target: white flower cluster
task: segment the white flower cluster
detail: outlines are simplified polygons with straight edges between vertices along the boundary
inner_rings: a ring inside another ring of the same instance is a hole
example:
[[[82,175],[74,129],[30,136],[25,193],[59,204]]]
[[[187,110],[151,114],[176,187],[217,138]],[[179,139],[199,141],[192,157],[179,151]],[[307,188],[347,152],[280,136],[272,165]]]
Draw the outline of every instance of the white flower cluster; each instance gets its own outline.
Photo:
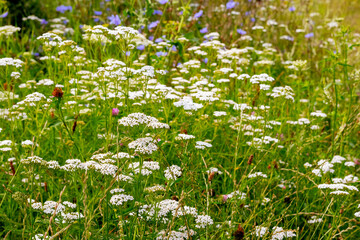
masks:
[[[273,227],[272,237],[271,240],[281,240],[285,238],[297,237],[294,231],[292,230],[285,230],[281,227],[275,227],[277,226]]]
[[[319,223],[323,222],[323,219],[321,218],[317,218],[316,216],[312,216],[310,220],[306,221],[310,224]]]
[[[139,138],[132,142],[128,144],[128,147],[131,149],[135,149],[135,153],[136,152],[143,154],[149,154],[149,155],[158,150],[158,148],[156,144],[156,141],[150,137],[146,137],[144,138]]]
[[[53,215],[54,213],[56,217],[54,222],[70,223],[74,221],[84,217],[82,213],[76,212],[68,212],[76,208],[76,204],[66,201],[62,203],[53,201],[47,201],[43,204],[32,199],[28,199],[28,202],[31,203],[31,207],[36,210],[42,211],[46,214]]]
[[[195,220],[196,224],[195,227],[198,228],[206,228],[208,226],[213,225],[214,222],[213,221],[211,217],[207,215],[198,215],[196,219]]]
[[[220,175],[223,174],[218,168],[212,167],[210,169],[206,171],[206,173],[211,174],[212,173],[216,173]]]
[[[273,138],[269,136],[264,136],[260,138],[253,138],[253,142],[247,142],[247,143],[249,146],[254,145],[256,147],[260,147],[265,144],[279,143],[278,142],[279,140],[275,138]]]
[[[18,59],[8,58],[0,58],[0,66],[12,66],[16,68],[21,68],[24,63],[24,62]]]
[[[212,146],[212,144],[202,141],[197,141],[195,147],[195,148],[199,149],[203,149],[202,150],[206,148],[211,148]]]
[[[312,112],[311,111],[310,116],[320,117],[323,118],[327,117],[327,114],[323,113],[321,110],[316,110],[318,111]]]
[[[310,124],[310,120],[306,118],[302,118],[298,119],[298,121],[287,121],[288,124],[295,125],[306,125]]]
[[[186,96],[176,102],[174,102],[174,105],[177,107],[183,107],[184,110],[197,111],[199,109],[203,108],[203,106],[202,104],[193,102],[192,97],[190,96]]]
[[[130,155],[130,154],[123,152],[119,152],[119,153],[112,155],[112,158],[117,159],[121,159],[126,158],[128,159],[133,158],[135,157]]]
[[[335,166],[326,160],[322,159],[323,160],[319,160],[317,163],[318,168],[313,169],[312,171],[316,176],[321,177],[323,173],[324,174],[329,173],[327,172],[333,173],[336,171],[331,167]]]
[[[144,191],[147,192],[154,192],[161,191],[165,192],[166,190],[164,186],[160,185],[153,185],[155,186],[145,188]]]
[[[188,239],[195,235],[196,233],[195,231],[191,229],[187,229],[186,227],[182,227],[177,231],[171,231],[161,230],[158,234],[156,240],[181,240]]]
[[[47,99],[44,94],[38,92],[34,92],[26,96],[24,100],[18,102],[17,104],[13,106],[14,108],[22,105],[29,106],[36,106],[36,102],[37,103],[43,100],[49,102],[51,102],[51,99]]]
[[[125,202],[134,200],[134,199],[131,195],[121,194],[116,194],[118,195],[113,195],[110,200],[110,203],[113,205],[120,206],[124,204],[122,203],[126,203]]]
[[[246,198],[246,194],[237,190],[237,191],[232,192],[232,193],[226,195],[228,199],[229,198],[235,198],[241,200],[247,199]]]
[[[257,237],[262,237],[268,233],[268,229],[267,227],[257,226],[255,228],[255,232],[251,234],[254,235]]]
[[[0,151],[5,152],[12,151],[12,147],[13,143],[11,140],[2,140],[4,141],[0,141]]]
[[[346,160],[347,159],[343,157],[338,155],[336,155],[332,158],[331,163],[333,164],[337,163],[341,164],[342,162]]]
[[[333,178],[332,181],[334,183],[345,183],[343,184],[356,182],[360,179],[357,177],[352,175],[348,175],[346,176],[342,179],[343,178]]]
[[[360,219],[360,211],[358,213],[357,211],[354,215],[356,216],[354,217],[359,217]],[[358,208],[360,208],[360,204],[359,203]]]
[[[138,212],[139,216],[139,217],[148,221],[154,220],[159,221],[163,223],[167,223],[169,220],[169,213],[173,216],[178,217],[186,215],[190,215],[194,217],[197,217],[197,213],[196,209],[191,207],[185,206],[179,206],[179,204],[176,200],[166,199],[159,202],[155,203],[151,205],[142,205]]]
[[[259,177],[267,178],[267,175],[261,172],[256,172],[252,174],[250,174],[249,173],[248,178],[252,178]]]
[[[171,180],[175,181],[177,178],[181,177],[182,173],[181,169],[180,167],[176,165],[173,165],[169,167],[163,172],[165,173],[165,177],[167,180]]]
[[[164,128],[168,129],[170,128],[168,124],[163,123],[159,122],[159,120],[153,117],[145,115],[144,113],[132,113],[125,117],[124,117],[118,120],[118,122],[120,125],[133,127],[134,126],[141,125],[145,125],[149,128],[155,129],[160,128]]]
[[[294,102],[294,97],[293,89],[291,87],[287,86],[283,87],[274,87],[272,90],[271,96],[275,98],[280,97],[284,97],[286,99],[290,99]]]
[[[214,111],[213,115],[216,117],[225,116],[228,114],[224,111]]]
[[[35,164],[46,165],[46,161],[41,158],[42,157],[34,156],[30,156],[30,157],[23,159],[20,160],[21,163],[26,165]]]
[[[359,191],[357,187],[354,186],[350,186],[342,183],[336,183],[334,184],[319,184],[318,187],[320,189],[325,189],[340,190],[347,189],[353,191]],[[341,192],[334,191],[336,192],[332,192],[329,194],[338,194]],[[345,192],[344,194],[346,194]]]
[[[132,42],[138,45],[148,45],[152,43],[149,41],[142,35],[136,30],[130,27],[120,26],[117,27],[113,30],[101,25],[97,25],[93,27],[88,26],[84,26],[83,29],[85,30],[85,34],[83,34],[83,38],[88,41],[93,42],[110,43],[114,41],[124,40],[128,42]]]
[[[30,140],[24,140],[26,141],[22,141],[21,144],[23,147],[29,146],[33,146],[35,144]],[[38,144],[35,145],[38,146]]]
[[[4,35],[7,37],[14,34],[16,32],[21,30],[21,28],[10,25],[4,25],[6,26],[1,26],[0,29],[0,38],[3,34]]]
[[[188,140],[196,138],[194,137],[196,136],[185,134],[178,134],[177,138],[176,136],[175,139],[176,140]]]
[[[141,173],[141,175],[147,176],[153,173],[153,171],[161,169],[160,168],[159,162],[153,161],[145,161],[141,164],[143,165],[140,165],[140,162],[134,162],[129,164],[128,168],[134,172],[136,174]]]
[[[250,82],[253,84],[257,84],[261,82],[273,82],[274,80],[274,78],[269,76],[269,75],[264,73],[264,74],[257,75],[253,75],[250,79]],[[247,77],[246,75],[243,75],[242,78]]]

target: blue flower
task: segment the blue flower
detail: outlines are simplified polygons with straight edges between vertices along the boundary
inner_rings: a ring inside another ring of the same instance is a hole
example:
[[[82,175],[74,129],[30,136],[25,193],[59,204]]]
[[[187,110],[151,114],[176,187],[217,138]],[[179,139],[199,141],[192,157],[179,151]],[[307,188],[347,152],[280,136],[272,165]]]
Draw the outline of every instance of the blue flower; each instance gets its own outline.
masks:
[[[110,24],[116,25],[117,26],[121,24],[121,21],[118,15],[113,15],[107,18],[110,20]]]
[[[177,50],[176,46],[174,44],[171,49],[173,52],[176,52]]]
[[[158,43],[163,42],[163,39],[161,38],[157,38],[155,41],[155,43]]]
[[[130,51],[128,51],[124,54],[126,54],[126,56],[130,56]]]
[[[208,62],[208,58],[206,58],[204,59],[203,60],[206,65]]]
[[[48,24],[48,21],[44,19],[41,19],[41,24],[44,25]]]
[[[241,29],[237,29],[237,33],[242,34],[240,35],[245,35],[247,32]]]
[[[156,52],[156,55],[157,57],[166,56],[166,53],[164,52],[158,51],[160,52]]]
[[[141,51],[142,51],[146,48],[145,47],[144,45],[141,45],[137,46],[137,49]]]
[[[203,34],[208,32],[208,31],[207,27],[203,27],[205,28],[200,29],[200,33],[202,33]]]
[[[160,22],[161,21],[153,21],[155,22],[151,22],[148,26],[148,28],[149,30],[157,26]]]
[[[163,5],[164,4],[168,3],[169,0],[158,0],[159,3]]]
[[[162,15],[163,14],[161,10],[154,10],[153,15]]]
[[[154,37],[155,36],[149,36],[149,40],[152,41],[153,41]]]
[[[194,17],[195,19],[200,18],[203,14],[203,10],[201,10],[197,13],[195,13]]]
[[[293,12],[297,9],[293,6],[291,6],[289,9],[290,12]]]
[[[1,16],[0,14],[0,18],[4,18],[8,16],[8,12],[3,13]]]
[[[102,15],[102,11],[98,11],[94,10],[94,14],[97,16],[98,16]]]
[[[229,9],[235,8],[235,6],[239,3],[237,2],[232,1],[234,0],[230,0],[230,1],[226,3],[226,8]]]
[[[307,34],[306,33],[305,38],[309,39],[308,38],[314,37],[314,33],[313,34],[312,32]]]
[[[56,10],[57,11],[63,13],[66,11],[70,11],[71,13],[72,9],[72,6],[69,6],[61,5],[57,7]]]

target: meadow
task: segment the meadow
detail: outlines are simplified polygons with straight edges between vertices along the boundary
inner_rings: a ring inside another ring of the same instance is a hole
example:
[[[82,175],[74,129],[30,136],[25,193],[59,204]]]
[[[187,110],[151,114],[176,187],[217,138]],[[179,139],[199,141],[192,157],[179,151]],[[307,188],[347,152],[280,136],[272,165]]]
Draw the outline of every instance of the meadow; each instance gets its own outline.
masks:
[[[308,239],[360,240],[360,67],[360,38],[357,14],[360,4],[350,0],[338,1],[281,0],[45,0],[0,0],[0,238],[5,239],[155,239],[160,240],[209,239]]]

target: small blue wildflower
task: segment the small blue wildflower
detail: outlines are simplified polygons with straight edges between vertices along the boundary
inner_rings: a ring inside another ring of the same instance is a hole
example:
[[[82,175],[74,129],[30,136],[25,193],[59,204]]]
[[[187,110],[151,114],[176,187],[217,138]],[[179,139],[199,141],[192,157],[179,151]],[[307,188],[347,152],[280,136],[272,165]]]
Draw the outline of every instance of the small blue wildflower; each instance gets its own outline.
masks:
[[[154,37],[155,36],[149,36],[149,40],[152,41],[153,41]]]
[[[163,5],[164,4],[168,3],[169,0],[158,0],[159,3]]]
[[[314,33],[312,32],[307,34],[306,33],[305,38],[309,39],[307,38],[311,38],[314,37]]]
[[[161,10],[154,10],[153,15],[162,15],[163,14]]]
[[[4,18],[8,16],[8,12],[3,13],[1,16],[0,14],[0,18]]]
[[[252,22],[255,22],[256,20],[253,16],[251,19]]]
[[[126,53],[126,56],[130,56],[130,51],[126,51],[125,55]]]
[[[98,11],[94,10],[94,15],[98,16],[102,15],[102,11]]]
[[[207,27],[203,27],[205,28],[200,29],[200,33],[202,33],[203,34],[208,32],[208,31]]]
[[[200,11],[194,14],[194,17],[195,19],[200,18],[203,14],[203,10],[200,10]]]
[[[297,9],[293,6],[291,6],[289,9],[290,12],[293,12]]]
[[[247,32],[241,29],[237,29],[237,33],[242,34],[240,35],[245,35]]]
[[[44,25],[48,24],[48,21],[44,19],[41,19],[41,24]]]
[[[66,11],[70,11],[71,13],[72,9],[72,6],[69,6],[61,5],[57,7],[56,10],[57,11],[63,13]]]
[[[144,45],[140,45],[136,47],[138,50],[142,51],[146,48],[145,47]]]
[[[158,43],[163,42],[163,39],[161,38],[157,38],[155,41],[155,43]]]
[[[108,20],[110,20],[110,24],[112,24],[116,26],[117,26],[121,24],[121,21],[118,15],[113,15],[109,17],[108,16]]]
[[[235,8],[238,3],[239,2],[233,2],[235,1],[231,0],[230,1],[226,3],[226,8],[229,9]]]
[[[149,30],[157,26],[160,22],[161,21],[153,21],[155,22],[151,22],[148,26],[148,28]]]
[[[206,65],[208,62],[208,58],[206,58],[203,60]]]
[[[98,18],[94,18],[94,22],[98,22],[100,20]]]
[[[176,46],[174,44],[171,49],[173,52],[176,52],[177,50]]]
[[[165,56],[168,54],[166,52],[158,51],[160,52],[156,52],[156,56],[158,57]]]

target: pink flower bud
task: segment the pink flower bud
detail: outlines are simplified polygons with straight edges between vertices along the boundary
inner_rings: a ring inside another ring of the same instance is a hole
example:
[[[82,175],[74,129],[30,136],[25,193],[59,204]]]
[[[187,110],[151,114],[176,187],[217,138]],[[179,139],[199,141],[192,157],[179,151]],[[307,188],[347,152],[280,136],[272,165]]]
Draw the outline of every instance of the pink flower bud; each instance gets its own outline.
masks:
[[[119,113],[119,109],[117,108],[113,108],[112,111],[112,116],[117,116]]]

